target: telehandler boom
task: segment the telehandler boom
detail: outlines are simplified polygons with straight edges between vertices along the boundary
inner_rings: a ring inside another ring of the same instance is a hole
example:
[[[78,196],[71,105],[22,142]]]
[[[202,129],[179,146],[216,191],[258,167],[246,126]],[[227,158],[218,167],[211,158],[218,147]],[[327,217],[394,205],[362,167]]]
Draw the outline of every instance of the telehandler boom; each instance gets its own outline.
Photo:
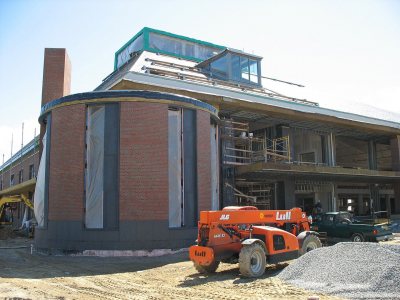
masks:
[[[197,245],[190,247],[189,256],[194,263],[195,268],[201,273],[208,273],[215,272],[220,262],[239,263],[240,274],[247,277],[257,277],[264,274],[267,261],[271,264],[293,259],[309,251],[322,246],[317,233],[310,230],[309,221],[305,213],[299,207],[288,210],[260,210],[252,206],[239,207],[231,206],[219,211],[201,211],[198,226],[198,232]]]

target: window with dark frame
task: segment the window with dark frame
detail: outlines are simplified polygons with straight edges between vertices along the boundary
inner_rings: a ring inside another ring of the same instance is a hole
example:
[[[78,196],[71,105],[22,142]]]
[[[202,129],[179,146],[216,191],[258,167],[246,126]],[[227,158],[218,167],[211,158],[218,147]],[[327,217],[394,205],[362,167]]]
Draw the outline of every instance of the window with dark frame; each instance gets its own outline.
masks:
[[[19,172],[18,177],[18,183],[22,183],[23,181],[23,170],[22,168]]]
[[[308,152],[306,153],[302,153],[298,156],[300,156],[300,162],[309,163],[315,163],[316,161],[315,152]]]
[[[28,179],[31,179],[35,177],[35,175],[34,164],[30,164],[32,165],[29,165],[29,170]]]
[[[283,236],[281,235],[273,235],[273,242],[274,250],[281,250],[285,249],[285,241]]]

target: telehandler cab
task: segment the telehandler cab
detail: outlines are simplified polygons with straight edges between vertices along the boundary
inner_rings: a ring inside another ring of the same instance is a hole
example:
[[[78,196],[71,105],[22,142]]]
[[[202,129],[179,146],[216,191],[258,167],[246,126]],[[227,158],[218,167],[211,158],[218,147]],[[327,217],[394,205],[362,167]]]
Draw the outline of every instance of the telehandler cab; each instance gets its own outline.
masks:
[[[211,273],[216,271],[220,262],[235,263],[239,262],[240,273],[247,277],[257,277],[264,274],[267,262],[272,264],[296,258],[309,251],[322,246],[318,233],[310,231],[309,221],[305,213],[299,207],[288,210],[260,210],[252,206],[239,207],[231,206],[219,211],[201,211],[198,226],[198,232],[197,245],[189,247],[189,257],[194,263],[195,268],[201,273]]]

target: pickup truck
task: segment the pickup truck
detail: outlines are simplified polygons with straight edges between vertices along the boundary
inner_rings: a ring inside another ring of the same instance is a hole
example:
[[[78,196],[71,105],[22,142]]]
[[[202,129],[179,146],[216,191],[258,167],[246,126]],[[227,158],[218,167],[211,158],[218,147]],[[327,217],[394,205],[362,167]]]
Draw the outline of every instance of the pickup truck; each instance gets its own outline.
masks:
[[[366,241],[371,242],[376,242],[394,239],[394,235],[389,229],[387,225],[378,225],[368,224],[355,220],[349,212],[328,212],[319,215],[316,217],[311,226],[311,230],[319,232],[326,232],[328,242],[337,242],[346,240],[350,240],[354,242],[362,242]]]

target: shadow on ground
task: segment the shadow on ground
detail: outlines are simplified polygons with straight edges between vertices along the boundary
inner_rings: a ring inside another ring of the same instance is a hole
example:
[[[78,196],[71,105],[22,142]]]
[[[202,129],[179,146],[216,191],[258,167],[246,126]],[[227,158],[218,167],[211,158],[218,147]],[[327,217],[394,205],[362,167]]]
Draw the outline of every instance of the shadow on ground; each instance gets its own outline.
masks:
[[[215,273],[209,274],[203,274],[195,273],[186,277],[184,281],[177,286],[184,287],[190,287],[197,286],[212,282],[232,281],[233,280],[232,284],[238,285],[242,284],[246,284],[265,278],[273,277],[279,274],[288,264],[284,263],[274,265],[267,265],[265,273],[263,276],[256,278],[251,278],[241,277],[239,269],[237,265],[232,265],[232,268],[222,270]]]
[[[91,276],[131,272],[137,272],[159,267],[169,264],[186,261],[188,260],[188,255],[186,252],[177,254],[154,257],[97,257],[75,256],[62,255],[60,256],[52,256],[35,253],[31,254],[30,244],[33,240],[25,239],[11,239],[13,240],[0,241],[0,278],[12,278],[35,279],[62,277]]]

